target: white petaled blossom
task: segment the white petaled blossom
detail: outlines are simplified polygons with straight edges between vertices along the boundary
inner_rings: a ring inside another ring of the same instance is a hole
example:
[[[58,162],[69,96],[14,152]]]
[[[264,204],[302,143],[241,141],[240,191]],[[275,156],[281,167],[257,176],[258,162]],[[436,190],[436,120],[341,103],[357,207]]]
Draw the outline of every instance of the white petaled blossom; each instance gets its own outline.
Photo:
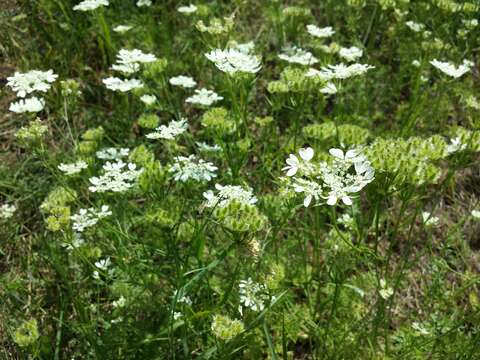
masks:
[[[439,222],[439,218],[434,216],[429,212],[424,211],[423,213],[422,211],[422,219],[425,226],[430,227],[438,225]]]
[[[329,65],[326,67],[322,67],[320,71],[312,68],[306,73],[306,77],[317,77],[321,79],[326,81],[334,79],[340,79],[340,80],[364,74],[369,70],[376,67],[364,64],[354,63],[356,64],[346,65],[342,63],[337,65]]]
[[[66,242],[66,241],[61,243],[61,246],[65,248],[66,250],[71,251],[80,247],[85,244],[85,240],[81,237],[81,234],[76,232],[76,233],[73,234],[73,238],[70,242]]]
[[[205,207],[211,208],[215,207],[222,208],[226,207],[231,201],[236,201],[242,204],[247,205],[255,205],[258,200],[253,194],[253,190],[250,188],[244,188],[240,186],[234,185],[225,185],[215,184],[216,194],[211,190],[204,192],[203,195],[206,200]]]
[[[111,266],[111,262],[110,257],[108,257],[104,259],[100,259],[99,261],[95,262],[95,266],[99,269],[105,271]]]
[[[131,74],[138,71],[140,68],[140,64],[145,63],[150,63],[156,61],[157,59],[155,55],[147,53],[143,53],[141,50],[137,49],[130,50],[126,49],[121,49],[117,55],[117,64],[112,65],[112,69],[127,74]]]
[[[193,78],[187,76],[179,75],[180,76],[173,77],[169,79],[169,83],[172,85],[176,86],[180,86],[186,88],[191,88],[195,87],[197,83],[195,81]]]
[[[181,6],[176,10],[179,12],[185,14],[191,14],[197,11],[198,7],[192,4],[187,5],[189,6]]]
[[[177,121],[173,120],[167,125],[161,125],[160,127],[156,128],[154,132],[147,134],[146,137],[150,139],[160,139],[173,140],[179,135],[183,133],[188,129],[188,125],[187,120],[183,118]]]
[[[70,217],[72,221],[72,229],[76,232],[82,232],[86,229],[92,227],[98,223],[101,219],[112,215],[112,213],[107,205],[103,205],[100,210],[94,208],[84,209],[80,209],[78,213]]]
[[[149,105],[153,105],[157,100],[157,98],[153,95],[146,94],[142,96],[141,95],[140,99],[144,104]]]
[[[139,7],[148,7],[152,5],[152,1],[150,0],[138,0],[136,4],[138,8]]]
[[[404,24],[413,31],[416,32],[420,32],[425,29],[425,25],[423,24],[412,21],[408,21]]]
[[[19,101],[11,103],[9,109],[11,111],[17,113],[22,113],[29,112],[34,113],[42,111],[45,105],[45,101],[43,99],[35,97],[30,97],[32,98],[20,99]]]
[[[311,24],[306,26],[307,30],[308,33],[313,36],[319,38],[327,38],[332,36],[335,32],[332,27],[328,27],[320,28],[315,25]]]
[[[114,28],[113,29],[114,32],[121,33],[121,34],[125,33],[133,28],[133,26],[127,25],[119,25]]]
[[[196,142],[196,144],[198,148],[201,152],[218,152],[222,151],[221,147],[216,144],[212,145],[210,145],[204,142]]]
[[[294,46],[294,47],[284,49],[282,53],[278,55],[279,58],[290,63],[294,63],[304,65],[312,65],[318,63],[318,59],[311,53],[303,49]]]
[[[124,192],[134,186],[136,180],[144,170],[142,169],[137,169],[135,164],[131,163],[124,163],[121,159],[115,163],[108,162],[103,166],[104,174],[98,177],[93,177],[89,179],[91,185],[88,189],[92,192],[100,192],[100,193],[109,191],[116,192]]]
[[[467,145],[461,142],[461,141],[460,137],[457,137],[450,140],[451,141],[450,144],[447,145],[446,150],[448,154],[452,154],[459,151],[465,150],[467,147]]]
[[[320,92],[326,95],[332,95],[337,93],[338,91],[338,90],[334,83],[330,82],[328,82],[324,87],[320,89]]]
[[[388,287],[386,282],[385,279],[381,279],[380,282],[380,288],[379,293],[381,297],[385,300],[387,300],[393,295],[394,291],[391,287]]]
[[[73,7],[74,12],[75,11],[89,11],[94,10],[102,6],[106,6],[110,5],[108,0],[85,0]]]
[[[88,168],[88,166],[86,162],[81,160],[77,161],[78,162],[68,164],[62,163],[58,165],[58,169],[63,172],[67,175],[73,175],[79,173],[84,169]]]
[[[130,150],[127,148],[115,148],[111,147],[109,148],[105,148],[98,151],[96,153],[97,158],[104,160],[118,160],[128,156]]]
[[[351,62],[356,60],[361,57],[362,57],[363,53],[361,49],[354,46],[353,46],[349,48],[341,48],[339,51],[339,56],[347,61]]]
[[[3,219],[8,219],[12,217],[17,209],[15,205],[8,204],[4,204],[0,206],[0,218]]]
[[[436,68],[447,75],[454,78],[458,78],[462,76],[466,73],[470,71],[471,63],[465,60],[463,64],[462,64],[457,67],[454,65],[448,62],[443,62],[435,59],[429,62]]]
[[[7,84],[13,91],[17,93],[17,96],[22,98],[31,93],[35,91],[46,92],[51,88],[51,84],[57,79],[58,75],[54,74],[52,70],[43,71],[37,70],[31,70],[31,71],[24,73],[15,72],[13,76],[7,77]]]
[[[266,294],[266,290],[265,285],[254,282],[250,277],[246,280],[241,280],[239,283],[239,296],[240,304],[245,307],[257,312],[263,311],[265,308],[268,298]]]
[[[312,162],[314,151],[310,148],[306,148],[299,151],[300,159],[292,153],[287,160],[287,166],[282,169],[287,172],[287,176],[290,180],[290,186],[293,191],[304,195],[304,206],[307,207],[314,201],[318,202],[324,199],[328,205],[332,206],[337,204],[340,200],[346,205],[352,205],[352,195],[358,192],[374,179],[374,171],[369,162],[364,156],[359,154],[356,150],[350,150],[345,153],[339,149],[330,149],[330,154],[333,159],[330,163],[324,162],[317,164]]]
[[[137,79],[133,79],[123,80],[119,78],[113,77],[108,77],[110,78],[103,79],[103,82],[107,88],[108,89],[114,91],[128,92],[130,90],[143,87],[143,83],[139,80]]]
[[[471,212],[471,216],[476,219],[480,219],[480,210],[472,210]]]
[[[214,91],[203,88],[199,90],[195,90],[195,95],[194,95],[184,100],[188,103],[196,104],[197,105],[210,106],[216,102],[221,100],[224,98],[216,93]]]
[[[197,181],[202,182],[211,180],[217,176],[215,172],[218,168],[211,163],[198,158],[194,155],[187,156],[189,157],[179,156],[175,158],[175,163],[169,168],[169,172],[173,174],[175,180],[178,181],[185,182],[191,179]]]
[[[251,42],[246,44],[240,44],[234,47],[224,50],[216,49],[204,55],[206,58],[214,63],[217,68],[222,71],[231,74],[239,72],[256,74],[261,68],[261,62],[259,57],[251,53],[253,49],[253,43]]]

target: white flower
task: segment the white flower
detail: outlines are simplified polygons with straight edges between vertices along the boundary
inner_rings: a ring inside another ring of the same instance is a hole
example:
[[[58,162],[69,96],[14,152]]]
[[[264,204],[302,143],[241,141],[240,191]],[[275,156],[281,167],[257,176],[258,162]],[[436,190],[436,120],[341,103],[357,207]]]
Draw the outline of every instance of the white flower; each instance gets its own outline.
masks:
[[[24,73],[15,72],[13,76],[7,78],[7,84],[15,93],[16,91],[18,97],[24,97],[29,94],[35,91],[47,92],[50,88],[52,83],[57,79],[58,75],[54,74],[52,70],[44,71],[35,70],[31,70],[30,72]]]
[[[30,97],[32,98],[21,99],[18,101],[10,104],[9,110],[13,112],[18,113],[32,112],[34,113],[42,111],[45,105],[45,101],[43,99],[35,97]]]
[[[295,175],[300,168],[304,171],[310,171],[309,161],[314,157],[314,150],[310,147],[306,147],[308,148],[303,148],[299,150],[300,157],[303,162],[299,160],[297,156],[293,154],[290,154],[286,161],[287,165],[281,170],[287,171],[286,176],[290,177]]]
[[[70,242],[62,242],[61,245],[63,247],[69,251],[71,251],[78,248],[84,244],[85,242],[83,238],[82,239],[81,234],[76,232],[73,237],[72,241]]]
[[[480,219],[480,210],[472,210],[471,212],[471,216],[476,219]]]
[[[68,164],[60,163],[62,164],[58,165],[58,169],[65,173],[67,175],[73,175],[79,173],[84,169],[88,168],[88,166],[86,162],[81,160],[77,161],[78,162]]]
[[[318,62],[318,59],[311,53],[295,46],[296,47],[288,48],[284,49],[282,53],[278,55],[279,58],[286,61],[290,63],[295,63],[303,65],[312,65]]]
[[[341,79],[345,79],[366,73],[369,70],[375,68],[373,66],[362,64],[355,63],[348,66],[342,63],[337,65],[329,65],[326,67],[322,67],[320,71],[315,69],[310,69],[306,74],[307,77],[318,77],[323,80]]]
[[[221,147],[216,144],[212,145],[210,145],[204,142],[196,142],[196,144],[201,152],[219,152],[222,150]]]
[[[149,105],[153,105],[157,100],[157,98],[153,95],[146,94],[142,96],[141,95],[140,99],[144,104]]]
[[[94,208],[84,209],[80,209],[78,213],[71,216],[72,224],[72,229],[76,232],[83,232],[84,230],[97,224],[99,220],[108,216],[112,215],[112,213],[107,205],[103,205],[99,211]]]
[[[133,89],[139,88],[143,88],[143,84],[140,80],[136,79],[132,79],[124,80],[114,77],[108,77],[110,78],[103,79],[103,82],[107,88],[113,91],[116,91],[127,92]]]
[[[320,92],[327,95],[332,95],[337,93],[337,88],[334,83],[330,82],[328,82],[324,87],[320,89]]]
[[[339,56],[347,61],[351,62],[354,61],[359,58],[363,56],[363,51],[360,49],[354,46],[353,46],[349,48],[341,48],[339,51]]]
[[[121,34],[125,33],[133,28],[133,26],[127,25],[119,25],[114,28],[113,27],[113,31],[118,32],[116,33],[121,33]]]
[[[190,77],[181,75],[179,76],[178,76],[170,78],[169,82],[171,85],[184,87],[185,88],[192,88],[196,86],[196,83],[194,79]]]
[[[136,169],[136,165],[132,163],[127,164],[120,160],[115,163],[108,162],[103,166],[104,174],[99,177],[91,177],[89,180],[92,185],[88,188],[92,192],[105,192],[109,191],[116,192],[123,192],[133,187],[134,183],[143,171],[143,169]]]
[[[105,271],[110,267],[111,263],[110,257],[108,257],[104,259],[100,259],[99,261],[95,262],[95,266],[99,269]]]
[[[112,69],[127,74],[131,74],[138,71],[141,63],[148,63],[156,61],[157,59],[155,55],[147,53],[143,53],[141,50],[137,49],[130,50],[126,49],[121,49],[117,55],[117,64],[112,65]]]
[[[8,219],[12,217],[17,209],[15,205],[5,204],[4,204],[0,206],[0,218],[3,219]]]
[[[206,106],[210,106],[214,103],[223,99],[223,97],[218,95],[218,94],[211,90],[205,89],[204,88],[199,90],[195,90],[195,95],[192,96],[186,99],[186,102],[189,103]]]
[[[111,147],[109,148],[105,148],[98,151],[96,153],[97,158],[104,160],[118,160],[128,156],[130,150],[127,148],[115,148]]]
[[[457,138],[451,139],[451,143],[447,145],[446,150],[448,154],[451,154],[456,152],[461,151],[466,149],[467,145],[462,143],[460,137],[455,137]]]
[[[239,297],[241,305],[254,311],[259,312],[264,310],[265,306],[266,297],[265,293],[266,289],[262,284],[256,283],[250,278],[246,280],[241,280],[239,283]]]
[[[259,57],[251,53],[251,49],[253,49],[253,43],[239,44],[235,47],[224,50],[216,49],[204,55],[206,58],[214,63],[217,68],[222,71],[231,74],[239,72],[248,73],[257,73],[261,68],[261,63]]]
[[[462,76],[466,73],[470,71],[470,66],[465,65],[467,64],[462,64],[457,67],[454,65],[448,62],[442,62],[435,59],[429,62],[439,70],[444,73],[451,77],[456,78],[458,78]]]
[[[439,218],[431,215],[431,213],[429,212],[424,211],[423,213],[422,211],[422,219],[425,226],[429,227],[438,225],[439,222]]]
[[[160,127],[156,128],[154,132],[147,134],[146,137],[150,139],[160,139],[173,140],[179,135],[183,133],[188,129],[188,125],[187,120],[183,118],[177,121],[173,120],[167,125],[169,126],[161,125]]]
[[[424,30],[425,26],[424,24],[419,23],[412,21],[408,21],[405,23],[407,27],[409,27],[412,31],[416,32],[420,32],[420,31]]]
[[[257,202],[257,198],[253,194],[253,190],[250,188],[243,188],[240,186],[233,185],[229,185],[223,186],[219,184],[215,184],[215,188],[217,191],[216,195],[211,189],[203,193],[204,198],[206,199],[205,206],[209,208],[215,207],[222,208],[227,206],[230,202],[234,200],[242,204],[247,205],[253,205]]]
[[[191,4],[187,6],[181,6],[176,10],[179,12],[185,14],[191,14],[197,11],[197,6]]]
[[[307,32],[311,35],[318,38],[325,38],[330,37],[336,32],[331,28],[333,27],[328,27],[320,28],[315,25],[311,24],[307,26]]]
[[[317,200],[317,201],[321,198],[323,190],[321,186],[316,182],[307,180],[300,178],[296,179],[294,185],[293,183],[293,188],[296,193],[304,193],[305,197],[303,203],[304,207],[308,207],[311,203],[313,199]]]
[[[412,328],[418,332],[422,335],[429,335],[430,333],[423,325],[417,322],[413,322],[412,324]]]
[[[421,65],[420,61],[418,60],[413,60],[412,63],[412,65],[416,67],[420,67]]]
[[[126,300],[124,296],[122,296],[117,300],[112,302],[112,306],[115,308],[120,308],[125,306],[126,304]]]
[[[169,168],[169,172],[173,173],[175,181],[185,182],[190,179],[201,182],[205,181],[209,181],[217,176],[215,172],[218,168],[211,163],[212,162],[207,162],[201,159],[197,159],[195,155],[191,155],[187,157],[179,156],[175,158],[175,163]]]
[[[106,0],[85,0],[73,7],[74,12],[75,11],[89,11],[97,9],[99,7],[104,6],[108,6],[110,1]]]
[[[380,280],[380,285],[381,289],[379,291],[380,296],[385,300],[387,300],[392,296],[394,292],[392,288],[387,286],[387,284],[385,280],[383,279]]]
[[[182,313],[180,312],[174,312],[173,317],[174,320],[177,320],[182,317]]]
[[[152,5],[152,1],[150,0],[138,0],[136,4],[138,8],[139,7],[148,7]]]

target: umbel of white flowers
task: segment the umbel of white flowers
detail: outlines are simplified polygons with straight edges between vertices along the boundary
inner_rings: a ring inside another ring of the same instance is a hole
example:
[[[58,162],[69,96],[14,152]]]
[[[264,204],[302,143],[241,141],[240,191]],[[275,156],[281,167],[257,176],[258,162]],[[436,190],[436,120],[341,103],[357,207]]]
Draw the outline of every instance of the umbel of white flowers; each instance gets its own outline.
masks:
[[[257,73],[261,68],[261,62],[258,56],[252,54],[254,44],[251,42],[246,44],[239,44],[226,50],[216,49],[204,55],[206,58],[214,63],[217,68],[222,71],[230,74],[234,74],[238,72],[245,73]]]
[[[368,160],[356,150],[350,150],[345,153],[340,149],[332,148],[329,152],[332,157],[332,161],[328,163],[324,162],[317,164],[312,162],[314,151],[311,147],[299,149],[299,157],[292,153],[286,161],[287,165],[283,168],[289,180],[288,186],[295,192],[304,194],[304,206],[308,207],[313,201],[318,202],[325,200],[328,205],[332,206],[337,204],[340,200],[346,205],[352,205],[352,196],[357,193],[369,183],[374,180],[374,170]]]

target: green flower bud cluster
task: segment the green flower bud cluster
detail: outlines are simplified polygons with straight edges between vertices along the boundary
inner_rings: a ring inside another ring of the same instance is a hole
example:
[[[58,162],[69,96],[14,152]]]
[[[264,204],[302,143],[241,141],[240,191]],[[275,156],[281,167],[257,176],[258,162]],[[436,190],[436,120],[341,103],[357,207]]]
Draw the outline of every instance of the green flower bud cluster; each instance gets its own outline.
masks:
[[[168,211],[159,207],[153,207],[155,208],[148,209],[145,215],[145,219],[147,223],[154,224],[161,227],[168,228],[172,228],[176,223],[176,219],[171,215],[174,215],[171,209]]]
[[[197,30],[203,33],[208,33],[212,35],[219,35],[229,33],[233,29],[234,25],[234,13],[228,17],[224,17],[223,20],[218,18],[213,18],[210,22],[208,26],[204,24],[203,20],[199,20],[196,24]]]
[[[219,135],[227,135],[232,133],[236,130],[236,126],[234,120],[230,116],[228,112],[225,108],[221,107],[217,107],[211,109],[204,113],[201,120],[201,124],[206,128]]]
[[[62,230],[67,230],[70,224],[70,218],[71,212],[69,206],[60,206],[52,209],[50,212],[51,215],[47,217],[46,222],[46,228],[52,232],[56,232]]]
[[[227,341],[232,339],[237,336],[244,331],[244,327],[243,323],[239,320],[231,320],[228,316],[218,315],[218,314],[214,316],[212,324],[211,329],[214,335],[219,339]]]
[[[309,18],[311,15],[311,10],[308,8],[297,6],[288,6],[283,9],[282,14],[283,14],[285,19],[290,18],[288,17],[305,18]]]
[[[103,139],[105,134],[105,130],[100,125],[100,127],[92,129],[87,130],[82,136],[82,141],[78,145],[78,149],[81,154],[92,154],[97,150],[99,145]]]
[[[51,213],[55,208],[63,207],[72,202],[76,200],[78,195],[76,191],[69,188],[63,187],[57,187],[51,191],[45,199],[40,206],[40,210],[45,214]]]
[[[281,287],[282,281],[284,280],[285,276],[285,269],[283,265],[275,263],[273,263],[268,270],[266,277],[264,282],[269,290],[274,291],[278,291]]]
[[[25,127],[20,128],[15,135],[15,136],[21,145],[27,147],[38,145],[43,139],[48,130],[48,127],[42,123],[41,119],[37,119],[32,121]]]
[[[436,183],[441,174],[441,169],[433,163],[447,155],[446,148],[447,144],[441,136],[436,135],[429,138],[414,137],[406,139],[377,139],[370,145],[365,148],[365,154],[372,163],[373,167],[380,172],[383,171],[395,176],[395,181],[397,184],[406,183],[420,185],[426,183]]]
[[[334,122],[329,121],[321,124],[312,124],[305,127],[302,130],[305,137],[317,140],[324,141],[330,138],[338,138],[339,142],[346,145],[358,145],[366,143],[366,142],[370,136],[369,130],[352,124],[343,124],[336,127]]]
[[[215,209],[214,215],[219,222],[228,229],[235,232],[247,232],[245,231],[256,232],[261,230],[267,225],[267,218],[254,206],[240,203],[240,202],[234,200],[229,202],[227,206]]]
[[[164,183],[167,177],[167,171],[163,168],[159,160],[155,160],[148,163],[142,165],[143,169],[142,173],[137,180],[137,183],[141,192],[146,193],[150,191],[160,190]]]
[[[347,0],[347,4],[350,6],[354,7],[363,8],[366,4],[366,0]]]
[[[394,9],[399,8],[402,6],[407,5],[410,3],[410,0],[377,0],[378,4],[381,6],[382,10]]]
[[[138,125],[143,128],[148,129],[154,129],[159,126],[160,121],[159,117],[155,114],[143,114],[138,120]]]
[[[321,88],[321,80],[314,78],[305,77],[306,71],[302,69],[298,68],[291,67],[287,67],[281,72],[279,80],[269,82],[267,86],[267,90],[271,93],[286,93],[291,92],[296,93],[309,92],[315,90],[315,88],[318,92]]]
[[[129,155],[129,160],[139,166],[143,167],[148,165],[155,161],[155,157],[154,153],[150,150],[143,144],[138,146],[131,151]]]
[[[13,334],[13,341],[21,347],[27,347],[33,344],[37,341],[40,336],[39,334],[37,322],[35,319],[31,319],[22,323],[15,331]]]
[[[160,58],[153,62],[142,65],[144,66],[143,75],[146,79],[156,80],[166,69],[168,65],[168,60],[163,58]]]
[[[63,96],[66,97],[71,97],[73,98],[79,96],[81,93],[79,89],[80,89],[80,85],[76,80],[72,79],[68,79],[60,82],[61,91]]]
[[[456,12],[460,10],[461,9],[461,5],[460,5],[454,1],[450,0],[433,0],[432,2],[439,8],[442,10],[449,12]]]

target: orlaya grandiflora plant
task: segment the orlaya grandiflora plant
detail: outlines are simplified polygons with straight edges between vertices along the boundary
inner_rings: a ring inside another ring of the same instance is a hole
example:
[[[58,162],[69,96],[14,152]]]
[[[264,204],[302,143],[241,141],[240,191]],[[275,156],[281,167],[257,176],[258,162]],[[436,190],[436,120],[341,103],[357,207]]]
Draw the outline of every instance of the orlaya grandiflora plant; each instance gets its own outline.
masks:
[[[314,199],[318,204],[325,199],[327,204],[331,206],[335,205],[340,201],[347,205],[352,205],[352,197],[363,189],[366,185],[374,180],[374,170],[368,160],[355,149],[344,152],[342,149],[331,148],[329,152],[332,157],[332,161],[318,163],[312,162],[314,155],[314,150],[310,147],[299,149],[298,156],[291,153],[286,161],[287,165],[283,168],[289,181],[290,188],[295,192],[305,194],[303,205],[307,207],[311,204]]]

